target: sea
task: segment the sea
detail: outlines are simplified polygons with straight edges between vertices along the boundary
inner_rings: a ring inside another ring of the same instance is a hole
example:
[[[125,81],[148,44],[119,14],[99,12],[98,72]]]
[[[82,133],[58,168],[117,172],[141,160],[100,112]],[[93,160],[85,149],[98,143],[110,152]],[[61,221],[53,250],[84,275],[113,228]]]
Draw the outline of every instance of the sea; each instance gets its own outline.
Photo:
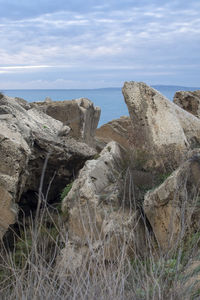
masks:
[[[1,90],[2,93],[11,97],[19,97],[24,99],[30,102],[39,101],[44,101],[46,97],[50,97],[53,101],[64,100],[68,100],[80,98],[84,97],[89,99],[93,102],[95,106],[99,106],[101,109],[101,115],[98,127],[108,122],[121,116],[128,115],[128,110],[123,97],[122,93],[121,88],[115,87],[117,88],[110,88],[88,89],[33,89]],[[192,91],[200,89],[200,88],[196,87],[173,86],[159,85],[155,85],[151,87],[153,87],[170,100],[172,101],[176,91]]]

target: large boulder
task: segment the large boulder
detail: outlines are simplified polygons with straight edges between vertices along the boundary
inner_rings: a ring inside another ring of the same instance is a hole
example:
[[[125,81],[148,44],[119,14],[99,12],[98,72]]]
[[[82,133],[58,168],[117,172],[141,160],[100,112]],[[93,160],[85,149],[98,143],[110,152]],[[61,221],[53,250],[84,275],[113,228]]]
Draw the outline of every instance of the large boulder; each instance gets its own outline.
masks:
[[[171,102],[154,89],[141,82],[125,82],[124,86],[122,90],[129,112],[133,128],[133,145],[135,149],[136,157],[142,158],[143,162],[143,169],[153,169],[168,170],[176,168],[185,156],[189,148],[195,148],[200,142],[200,120]]]
[[[173,100],[173,102],[179,106],[180,107],[197,117],[200,118],[200,90],[195,90],[197,91],[179,91],[175,93]]]
[[[2,237],[10,224],[14,223],[18,212],[16,203],[22,200],[30,204],[32,200],[37,202],[37,195],[41,180],[42,171],[45,171],[42,190],[44,197],[48,191],[51,200],[59,194],[61,189],[70,181],[79,168],[81,168],[86,160],[93,157],[96,152],[85,144],[76,142],[73,138],[68,138],[69,128],[61,123],[35,108],[30,109],[26,109],[22,106],[14,99],[2,95],[0,98],[0,158],[1,162],[0,167],[0,230]],[[44,170],[45,161],[48,163]]]
[[[71,136],[76,139],[84,142],[91,146],[94,146],[94,141],[95,131],[98,125],[99,120],[101,111],[99,107],[95,107],[91,101],[86,98],[80,98],[80,99],[60,101],[55,101],[35,102],[31,104],[33,107],[37,107],[39,108],[48,115],[55,119],[61,121],[65,125],[69,126],[71,128],[70,135]]]
[[[124,247],[125,256],[128,252],[130,256],[135,250],[136,240],[138,241],[140,252],[144,251],[145,238],[144,237],[144,226],[138,214],[134,197],[129,194],[126,200],[125,186],[126,186],[124,179],[125,175],[124,170],[126,161],[126,151],[115,142],[110,142],[103,150],[98,158],[94,160],[87,161],[84,167],[80,172],[78,177],[74,182],[72,188],[63,201],[62,208],[63,212],[68,212],[69,216],[68,233],[69,231],[69,244],[67,248],[75,248],[77,253],[78,261],[82,260],[85,252],[89,256],[93,251],[97,256],[100,252],[102,257],[105,261],[118,261],[122,247]],[[68,251],[63,251],[63,260],[66,264],[70,259],[67,255]],[[138,233],[138,240],[135,238]]]
[[[132,135],[132,124],[130,118],[131,117],[123,116],[118,119],[113,120],[103,125],[99,128],[96,131],[96,137],[97,145],[101,145],[105,146],[108,142],[115,141],[127,149],[129,149]]]
[[[145,197],[143,206],[145,215],[147,216],[157,240],[162,249],[166,251],[173,247],[177,246],[183,238],[199,229],[200,224],[199,221],[200,208],[199,204],[200,178],[200,150],[198,149],[192,151],[190,158],[176,170],[158,187],[152,191],[148,191]]]

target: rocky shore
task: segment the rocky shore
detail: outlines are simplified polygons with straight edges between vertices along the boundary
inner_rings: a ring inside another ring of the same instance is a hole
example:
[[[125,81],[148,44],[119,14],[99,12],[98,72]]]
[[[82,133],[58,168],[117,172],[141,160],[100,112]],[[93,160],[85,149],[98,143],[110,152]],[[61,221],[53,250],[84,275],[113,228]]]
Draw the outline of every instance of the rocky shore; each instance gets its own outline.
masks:
[[[89,261],[92,254],[95,258],[103,253],[103,260],[106,264],[113,263],[118,266],[123,244],[123,255],[132,261],[137,256],[149,255],[150,245],[154,250],[152,255],[156,258],[157,248],[163,256],[174,248],[178,249],[180,245],[185,246],[189,238],[198,232],[200,227],[199,193],[200,179],[200,91],[190,92],[177,92],[172,103],[154,89],[141,82],[125,82],[122,91],[130,116],[113,120],[97,129],[101,109],[94,106],[90,100],[83,98],[70,101],[51,101],[28,103],[23,99],[11,98],[0,93],[0,232],[1,244],[8,237],[22,214],[26,217],[32,215],[34,221],[37,209],[44,207],[44,203],[53,205],[60,202],[61,209],[60,213],[66,216],[63,222],[63,229],[68,238],[56,259],[56,266],[64,278],[67,269],[72,273],[81,270],[85,262]],[[199,275],[193,275],[188,282],[180,283],[179,290],[188,289],[188,284],[193,284],[192,292],[200,288]],[[193,258],[198,267],[200,264],[198,246]],[[192,263],[181,270],[182,274],[186,274]],[[67,191],[60,201],[61,192],[67,187]]]

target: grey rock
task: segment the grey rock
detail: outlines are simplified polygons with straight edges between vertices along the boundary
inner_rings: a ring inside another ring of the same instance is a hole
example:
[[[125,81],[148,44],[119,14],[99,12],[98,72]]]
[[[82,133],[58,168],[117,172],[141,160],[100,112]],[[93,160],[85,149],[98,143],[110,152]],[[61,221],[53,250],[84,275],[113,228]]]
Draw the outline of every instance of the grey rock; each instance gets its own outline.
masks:
[[[1,162],[0,167],[0,224],[2,236],[10,224],[14,223],[17,215],[17,210],[13,208],[23,198],[27,198],[30,202],[32,197],[37,199],[38,190],[40,185],[41,175],[46,160],[48,160],[43,183],[43,190],[44,198],[50,186],[51,187],[48,195],[51,200],[58,196],[60,192],[82,166],[86,160],[93,157],[96,152],[85,144],[78,142],[66,135],[70,129],[61,122],[52,118],[36,108],[32,108],[27,110],[20,104],[15,99],[4,96],[0,98],[0,158]]]

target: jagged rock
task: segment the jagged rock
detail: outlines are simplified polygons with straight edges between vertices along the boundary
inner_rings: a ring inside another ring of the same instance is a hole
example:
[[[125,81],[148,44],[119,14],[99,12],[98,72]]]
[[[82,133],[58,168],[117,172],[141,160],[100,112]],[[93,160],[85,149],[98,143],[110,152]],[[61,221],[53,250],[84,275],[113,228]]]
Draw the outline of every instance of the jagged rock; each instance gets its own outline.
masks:
[[[180,107],[197,117],[200,118],[200,90],[195,90],[197,91],[179,91],[175,93],[173,100],[173,102],[179,106]]]
[[[101,252],[105,260],[111,261],[116,260],[122,247],[125,247],[125,253],[133,253],[134,243],[136,239],[136,234],[139,233],[140,237],[138,240],[140,250],[144,252],[144,229],[138,216],[135,206],[134,199],[130,197],[128,200],[124,198],[124,175],[123,171],[126,163],[126,151],[115,142],[110,142],[103,150],[96,160],[87,161],[84,167],[80,172],[78,177],[75,181],[68,195],[63,199],[62,210],[69,212],[69,224],[68,226],[70,243],[79,248],[78,255],[84,252],[83,248],[87,247],[87,253],[93,251],[97,254]]]
[[[132,124],[130,118],[125,116],[123,116],[118,119],[114,120],[113,120],[103,125],[99,128],[96,131],[96,137],[97,145],[100,145],[99,148],[103,147],[108,143],[112,141],[115,141],[119,143],[119,144],[127,149],[129,149],[132,135]]]
[[[143,169],[158,169],[163,170],[176,168],[185,156],[189,148],[195,148],[200,142],[200,120],[171,102],[154,89],[141,82],[125,82],[123,89],[122,89],[126,104],[127,104],[131,119],[133,128],[133,145],[138,156],[143,158]]]
[[[200,224],[199,219],[200,208],[199,204],[200,170],[200,149],[192,150],[191,157],[176,170],[158,187],[155,190],[147,192],[145,196],[143,208],[146,215],[152,227],[157,240],[163,250],[169,250],[172,246],[174,247],[180,242],[187,233],[198,229]]]
[[[25,99],[18,97],[16,97],[14,98],[16,102],[22,106],[23,108],[27,110],[31,108],[31,106]]]
[[[94,141],[95,131],[97,127],[99,120],[101,111],[99,107],[95,107],[91,101],[85,98],[82,98],[74,100],[67,101],[43,102],[37,102],[30,104],[34,107],[38,107],[41,108],[43,112],[44,112],[53,118],[60,121],[65,125],[69,126],[71,128],[70,135],[71,136],[76,139],[84,142],[91,146],[94,146]]]
[[[67,126],[63,127],[63,123],[54,119],[35,108],[25,110],[15,99],[4,96],[0,98],[0,158],[1,162],[0,167],[0,217],[1,237],[7,229],[9,225],[14,222],[17,215],[16,203],[26,198],[30,203],[32,198],[37,198],[42,172],[46,158],[48,159],[43,185],[44,196],[50,186],[49,197],[52,201],[55,196],[58,196],[60,192],[86,160],[94,156],[96,152],[85,144],[76,141],[63,135],[63,129],[70,130]],[[61,136],[58,134],[62,132]]]

